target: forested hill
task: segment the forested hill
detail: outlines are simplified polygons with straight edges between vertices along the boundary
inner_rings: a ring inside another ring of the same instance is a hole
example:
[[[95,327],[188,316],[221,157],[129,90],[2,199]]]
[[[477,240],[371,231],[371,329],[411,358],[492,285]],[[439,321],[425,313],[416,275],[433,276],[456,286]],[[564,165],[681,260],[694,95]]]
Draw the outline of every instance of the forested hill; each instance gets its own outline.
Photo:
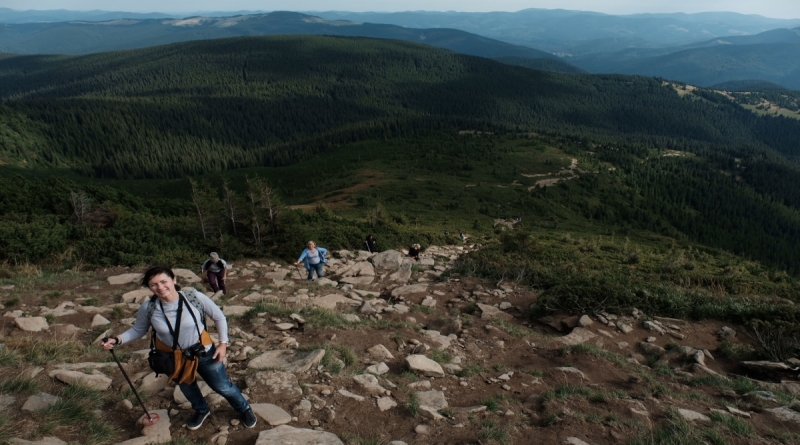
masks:
[[[67,166],[88,175],[129,178],[172,177],[257,165],[287,164],[346,142],[368,138],[420,134],[441,130],[540,131],[665,148],[701,150],[734,150],[744,154],[762,150],[775,150],[791,157],[797,154],[796,134],[800,134],[800,121],[760,117],[735,105],[683,98],[661,80],[617,75],[599,76],[557,74],[508,65],[405,42],[356,38],[282,36],[239,38],[183,43],[145,49],[83,56],[22,56],[0,59],[0,155],[6,164]]]

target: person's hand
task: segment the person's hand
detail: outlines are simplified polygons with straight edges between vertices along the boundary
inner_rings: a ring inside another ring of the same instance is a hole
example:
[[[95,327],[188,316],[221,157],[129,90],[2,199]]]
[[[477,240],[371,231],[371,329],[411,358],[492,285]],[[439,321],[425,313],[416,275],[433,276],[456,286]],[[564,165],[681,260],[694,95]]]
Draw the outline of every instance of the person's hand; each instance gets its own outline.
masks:
[[[118,337],[107,337],[102,340],[101,341],[101,345],[104,349],[109,350],[113,349],[118,343]]]
[[[227,344],[223,343],[219,343],[216,348],[215,354],[212,358],[214,359],[216,363],[220,363],[224,361],[226,357],[227,353]]]

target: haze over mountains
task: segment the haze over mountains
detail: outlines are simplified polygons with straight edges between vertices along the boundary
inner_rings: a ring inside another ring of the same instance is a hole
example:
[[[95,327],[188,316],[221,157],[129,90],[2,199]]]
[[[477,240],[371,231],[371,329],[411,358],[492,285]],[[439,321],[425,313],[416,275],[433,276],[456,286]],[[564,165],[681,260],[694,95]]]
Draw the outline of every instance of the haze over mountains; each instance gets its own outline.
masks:
[[[141,14],[99,11],[14,11],[0,8],[0,46],[0,52],[23,54],[82,54],[144,47],[183,41],[254,35],[301,34],[355,36],[404,40],[427,44],[465,54],[494,58],[506,58],[505,62],[554,71],[634,74],[661,77],[702,86],[709,86],[732,81],[750,81],[754,85],[770,82],[790,89],[800,89],[800,19],[785,20],[731,13],[612,15],[581,11],[530,9],[514,12],[473,13],[447,12],[359,13],[345,12],[320,12],[313,15],[289,12],[257,13],[243,12],[209,13],[189,18],[171,18],[164,14]]]

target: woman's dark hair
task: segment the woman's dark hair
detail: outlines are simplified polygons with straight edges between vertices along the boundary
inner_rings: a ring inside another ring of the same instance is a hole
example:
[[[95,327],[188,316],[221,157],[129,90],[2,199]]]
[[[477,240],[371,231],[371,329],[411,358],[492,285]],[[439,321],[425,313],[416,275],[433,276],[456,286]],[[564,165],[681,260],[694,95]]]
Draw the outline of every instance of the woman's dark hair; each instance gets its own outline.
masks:
[[[149,281],[154,277],[161,274],[166,274],[169,278],[175,279],[175,275],[171,268],[162,266],[155,266],[150,268],[145,272],[140,284],[144,287],[148,287]],[[176,283],[175,288],[176,290],[180,290],[180,288]]]

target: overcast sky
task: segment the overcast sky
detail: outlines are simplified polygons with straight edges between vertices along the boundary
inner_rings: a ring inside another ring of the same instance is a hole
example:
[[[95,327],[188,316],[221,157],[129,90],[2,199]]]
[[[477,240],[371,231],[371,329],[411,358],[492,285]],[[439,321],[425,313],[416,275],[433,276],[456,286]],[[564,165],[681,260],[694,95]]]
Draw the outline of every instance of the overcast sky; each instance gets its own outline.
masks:
[[[18,10],[37,9],[99,10],[137,12],[164,12],[168,13],[206,11],[262,10],[267,11],[281,10],[302,11],[404,11],[417,10],[440,11],[516,11],[528,8],[565,9],[595,11],[616,14],[628,14],[650,12],[683,12],[728,11],[779,18],[800,18],[800,0],[500,0],[488,1],[466,0],[264,0],[0,0],[0,6]]]

